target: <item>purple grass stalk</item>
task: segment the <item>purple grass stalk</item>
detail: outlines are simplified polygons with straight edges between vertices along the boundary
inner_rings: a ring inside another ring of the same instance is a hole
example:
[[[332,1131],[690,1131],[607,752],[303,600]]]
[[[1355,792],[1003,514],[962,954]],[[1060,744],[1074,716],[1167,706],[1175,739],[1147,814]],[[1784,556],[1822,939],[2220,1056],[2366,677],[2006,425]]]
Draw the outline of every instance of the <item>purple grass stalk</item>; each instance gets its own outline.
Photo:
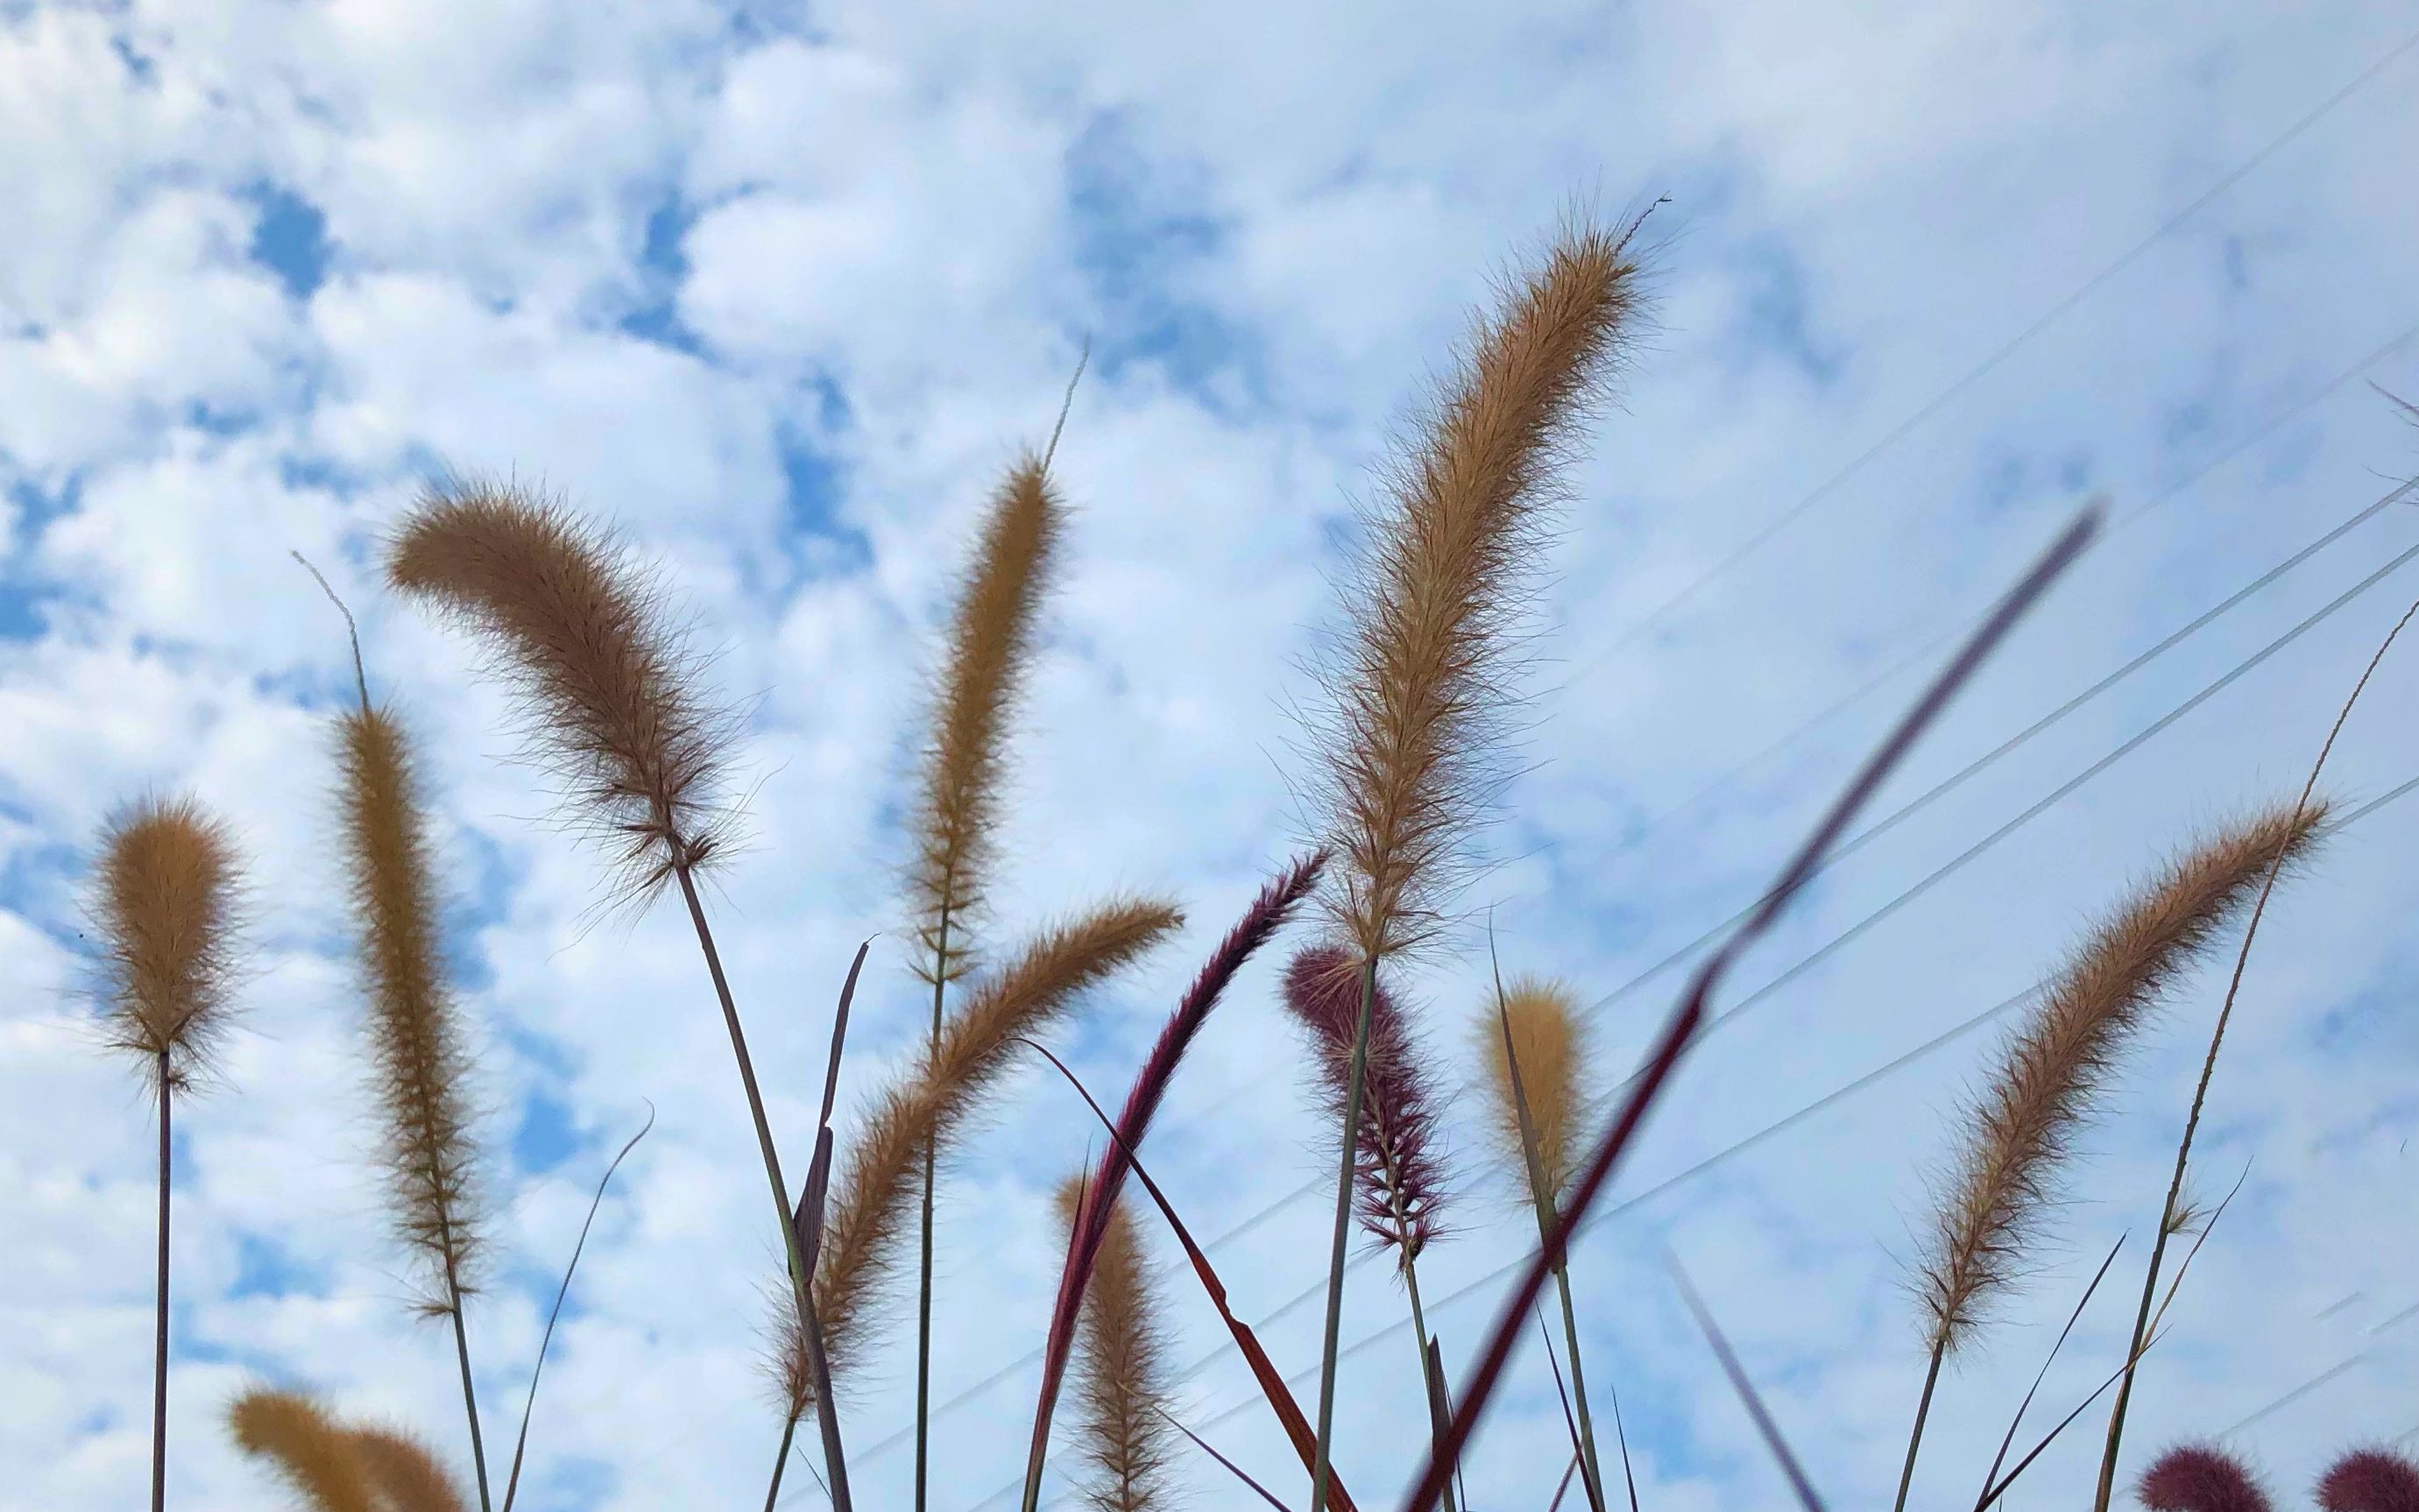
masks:
[[[1132,1153],[1142,1142],[1187,1051],[1235,975],[1287,922],[1316,884],[1328,859],[1321,850],[1301,859],[1264,886],[1248,910],[1212,953],[1163,1026],[1132,1086],[1079,1206],[1047,1335],[1043,1373],[1032,1432],[1024,1504],[1027,1512],[1036,1505],[1051,1422],[1063,1380],[1083,1296],[1107,1230],[1109,1218],[1132,1164]]]
[[[1929,726],[2027,610],[2093,540],[2102,524],[2102,510],[2088,505],[2001,600],[1862,767],[1764,896],[1759,906],[1702,965],[1647,1056],[1627,1097],[1576,1182],[1554,1233],[1541,1247],[1503,1304],[1455,1412],[1452,1433],[1417,1479],[1404,1512],[1418,1512],[1437,1496],[1437,1487],[1489,1405],[1522,1326],[1554,1265],[1562,1262],[1569,1240],[1597,1198],[1704,1019],[1710,996],[1738,955],[1769,929],[1841,835]]]

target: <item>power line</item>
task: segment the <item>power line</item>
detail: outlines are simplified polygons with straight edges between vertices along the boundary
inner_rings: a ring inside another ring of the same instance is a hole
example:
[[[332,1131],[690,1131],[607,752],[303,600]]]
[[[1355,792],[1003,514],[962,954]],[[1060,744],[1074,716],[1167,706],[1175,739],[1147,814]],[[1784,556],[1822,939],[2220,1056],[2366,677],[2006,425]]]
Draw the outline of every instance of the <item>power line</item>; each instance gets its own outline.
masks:
[[[2343,609],[2419,555],[2416,546],[2401,553],[1988,835],[1709,1021],[1706,1032],[1750,1011],[2077,791],[2115,764]],[[2286,573],[2419,486],[2415,482],[2388,492],[2065,704],[1986,756],[1848,841],[1821,865],[1825,869],[2040,733],[2119,680],[2283,577]],[[1746,909],[1703,933],[1588,1007],[1595,1014],[1679,964],[1744,917]],[[1313,1178],[1273,1200],[1210,1242],[1210,1250],[1220,1249],[1327,1184],[1322,1178]],[[935,1420],[967,1405],[1040,1358],[1037,1350],[1009,1362],[938,1405],[930,1415]],[[913,1428],[897,1431],[869,1447],[861,1458],[868,1462],[908,1441]],[[1269,1317],[1273,1322],[1319,1290],[1315,1287]],[[1179,1262],[1161,1266],[1162,1274],[1181,1268]]]
[[[2053,979],[2045,977],[1866,1073],[1602,1211],[1588,1216],[1574,1232],[1575,1240],[1710,1173],[1827,1110],[1868,1090],[2024,1004],[2049,986]],[[1525,1254],[1441,1296],[1427,1309],[1435,1314],[1517,1273],[1526,1262]],[[2354,826],[2419,788],[2419,778],[2413,778],[2357,807],[2329,826],[2339,833]],[[2359,1363],[2355,1355],[2221,1433],[2228,1437]],[[1351,1358],[1403,1332],[1408,1319],[1385,1324],[1339,1350],[1339,1361]],[[1255,1330],[1266,1328],[1323,1292],[1321,1280],[1255,1322]],[[1178,1381],[1190,1381],[1231,1352],[1231,1347],[1214,1348],[1179,1372]],[[1202,1428],[1215,1427],[1260,1405],[1257,1396],[1248,1396],[1202,1422]],[[2419,1315],[2417,1304],[2371,1328],[2372,1337]],[[1301,1385],[1318,1373],[1315,1364],[1286,1377],[1288,1386]],[[1004,1492],[994,1492],[967,1511],[976,1512],[998,1500]],[[1353,1265],[1380,1257],[1374,1252],[1363,1252]],[[1022,1487],[1021,1478],[1006,1488],[1010,1492]]]
[[[2137,260],[2150,249],[2325,117],[2419,44],[2416,32],[2394,47],[2119,256],[1958,378],[1881,438],[1771,520],[1635,625],[1595,659],[1598,663],[1628,647],[1710,585],[1732,570],[2014,354]]]

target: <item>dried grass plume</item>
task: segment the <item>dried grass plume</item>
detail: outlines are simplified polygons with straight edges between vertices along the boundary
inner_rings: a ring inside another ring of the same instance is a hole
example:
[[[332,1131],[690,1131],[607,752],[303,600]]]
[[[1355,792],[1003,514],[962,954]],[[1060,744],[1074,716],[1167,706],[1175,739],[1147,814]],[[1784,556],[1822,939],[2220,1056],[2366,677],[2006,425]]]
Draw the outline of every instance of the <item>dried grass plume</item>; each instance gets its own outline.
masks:
[[[291,1489],[316,1512],[383,1512],[373,1497],[368,1467],[354,1438],[307,1397],[291,1392],[261,1389],[249,1392],[231,1404],[229,1427],[239,1447],[247,1455],[270,1461]]]
[[[341,720],[341,832],[360,934],[360,954],[368,1007],[374,1092],[380,1105],[391,1213],[401,1242],[424,1272],[423,1308],[433,1313],[451,1312],[456,1295],[471,1292],[482,1246],[482,1211],[476,1189],[476,1149],[467,1089],[470,1069],[444,960],[431,845],[412,752],[398,720],[389,711],[364,706]]]
[[[899,1242],[915,1207],[925,1142],[946,1150],[1013,1058],[1017,1040],[1040,1032],[1071,1011],[1079,995],[1135,960],[1182,925],[1175,907],[1155,902],[1123,900],[1041,933],[1019,955],[975,981],[963,1007],[944,1029],[936,1054],[876,1096],[834,1184],[816,1273],[814,1300],[836,1379],[862,1361],[873,1332],[870,1304],[897,1260]],[[774,1373],[786,1407],[800,1413],[812,1403],[795,1306],[784,1288]]]
[[[1974,1331],[1989,1303],[2013,1281],[2051,1207],[2061,1160],[2110,1075],[2165,991],[2257,891],[2281,855],[2287,869],[2304,859],[2320,831],[2326,806],[2315,802],[2305,809],[2272,808],[2226,829],[2169,864],[2090,934],[2057,975],[1970,1110],[1970,1128],[1952,1181],[1941,1195],[1929,1250],[1917,1278],[1930,1349],[1950,1353]]]
[[[1382,1246],[1413,1260],[1436,1234],[1449,1194],[1438,1143],[1436,1102],[1412,1026],[1381,976],[1371,997],[1364,1102],[1355,1142],[1354,1211],[1363,1230]],[[1289,1013],[1309,1032],[1318,1087],[1339,1123],[1343,1116],[1361,996],[1362,966],[1349,949],[1333,944],[1307,948],[1294,955],[1285,974],[1283,999]]]
[[[1576,448],[1578,423],[1616,374],[1641,312],[1640,266],[1630,248],[1634,222],[1618,232],[1585,224],[1569,226],[1467,340],[1459,369],[1434,403],[1420,441],[1389,469],[1353,595],[1353,628],[1333,671],[1323,783],[1329,840],[1342,858],[1331,904],[1339,929],[1369,959],[1413,948],[1434,934],[1470,830],[1495,788],[1495,743],[1512,705],[1516,627],[1558,500],[1557,470]]]
[[[386,568],[389,584],[479,635],[525,701],[532,748],[557,776],[578,820],[610,848],[626,896],[644,901],[682,869],[701,867],[717,856],[732,824],[725,773],[736,717],[710,703],[698,687],[696,658],[667,616],[661,591],[609,536],[578,518],[561,503],[516,484],[475,483],[432,486],[389,542]]]
[[[1524,1098],[1545,1191],[1530,1193],[1534,1201],[1557,1212],[1582,1147],[1589,1035],[1572,991],[1564,983],[1526,978],[1508,984],[1499,1007],[1491,1000],[1475,1027],[1482,1063],[1486,1067],[1490,1127],[1526,1191],[1532,1182],[1522,1134],[1519,1099]],[[1519,1097],[1516,1098],[1513,1071],[1517,1063]],[[1506,1028],[1511,1042],[1511,1059],[1506,1057]]]
[[[914,830],[916,852],[909,877],[912,912],[923,950],[916,968],[929,980],[956,980],[972,963],[963,940],[984,894],[1005,772],[1005,733],[1009,709],[1018,695],[1033,654],[1038,616],[1064,530],[1064,508],[1040,456],[1027,454],[1013,466],[996,491],[951,624],[938,685]]]
[[[1173,1443],[1168,1422],[1167,1348],[1160,1306],[1129,1204],[1113,1203],[1083,1301],[1075,1361],[1084,1455],[1092,1471],[1086,1500],[1100,1512],[1152,1512],[1169,1505]],[[1084,1177],[1069,1178],[1056,1197],[1062,1224],[1072,1225],[1084,1197]]]
[[[229,1017],[229,995],[239,964],[241,886],[234,846],[227,827],[188,796],[141,799],[112,817],[102,834],[89,905],[100,945],[100,995],[108,1044],[140,1058],[146,1072],[172,1092],[187,1090],[206,1071]]]

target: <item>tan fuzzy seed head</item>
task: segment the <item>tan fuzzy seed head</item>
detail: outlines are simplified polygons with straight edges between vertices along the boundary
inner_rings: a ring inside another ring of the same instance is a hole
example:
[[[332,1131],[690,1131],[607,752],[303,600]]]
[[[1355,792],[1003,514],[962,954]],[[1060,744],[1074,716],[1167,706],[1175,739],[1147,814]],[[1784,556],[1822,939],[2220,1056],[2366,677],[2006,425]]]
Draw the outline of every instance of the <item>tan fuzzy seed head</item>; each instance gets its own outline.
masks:
[[[524,700],[532,752],[557,775],[573,816],[609,848],[624,896],[643,902],[682,869],[704,866],[719,855],[733,819],[725,792],[728,751],[738,728],[734,716],[706,701],[684,636],[669,620],[658,588],[608,535],[579,519],[561,503],[516,484],[473,482],[431,487],[388,543],[388,582],[477,635]]]
[[[1486,1068],[1490,1128],[1525,1191],[1531,1181],[1512,1071],[1516,1064],[1546,1191],[1529,1196],[1555,1211],[1573,1175],[1581,1146],[1586,1095],[1583,1089],[1589,1037],[1575,994],[1564,983],[1529,978],[1507,985],[1499,1011],[1491,998],[1475,1027],[1482,1063]],[[1513,1057],[1505,1056],[1507,1024]]]
[[[140,1058],[146,1072],[177,1092],[206,1072],[229,1011],[229,995],[239,960],[241,886],[232,840],[225,826],[189,797],[142,799],[112,817],[101,838],[90,905],[100,948],[104,1019],[109,1044]]]
[[[1323,740],[1326,829],[1340,858],[1330,905],[1338,928],[1367,958],[1394,954],[1433,938],[1464,862],[1468,839],[1502,776],[1497,743],[1514,705],[1518,619],[1533,582],[1560,488],[1559,470],[1575,447],[1579,422],[1620,367],[1641,314],[1640,269],[1627,234],[1584,224],[1568,227],[1477,327],[1415,446],[1393,467],[1360,569],[1347,644],[1330,678],[1332,709]]]
[[[2175,980],[2191,967],[2216,933],[2246,908],[2279,861],[2288,870],[2304,860],[2321,832],[2326,805],[2273,807],[2226,829],[2172,861],[2113,913],[2076,949],[2027,1020],[2005,1046],[1997,1071],[1975,1100],[1955,1173],[1939,1195],[1930,1245],[1916,1279],[1928,1347],[1950,1354],[1979,1328],[1990,1303],[2013,1283],[2055,1201],[2062,1161],[2114,1072]]]

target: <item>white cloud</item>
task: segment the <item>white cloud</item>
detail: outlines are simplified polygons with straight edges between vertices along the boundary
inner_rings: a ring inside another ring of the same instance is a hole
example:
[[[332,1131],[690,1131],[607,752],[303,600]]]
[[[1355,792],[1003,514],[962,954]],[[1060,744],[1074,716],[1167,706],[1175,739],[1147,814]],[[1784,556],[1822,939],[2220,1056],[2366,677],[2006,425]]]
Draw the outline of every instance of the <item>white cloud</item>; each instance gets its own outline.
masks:
[[[79,852],[112,804],[150,785],[187,785],[237,821],[259,882],[260,968],[223,1090],[180,1119],[177,1505],[257,1505],[267,1484],[221,1431],[225,1396],[256,1371],[306,1381],[456,1451],[451,1351],[406,1316],[368,1158],[333,864],[324,715],[350,684],[336,622],[286,550],[316,559],[362,616],[370,671],[423,741],[467,918],[506,1268],[474,1317],[493,1465],[591,1182],[652,1099],[660,1120],[608,1197],[532,1434],[533,1507],[686,1505],[755,1494],[775,1428],[752,1375],[763,1286],[777,1273],[727,1044],[677,910],[595,918],[595,859],[547,823],[545,786],[460,641],[388,603],[373,547],[428,467],[536,476],[622,525],[701,617],[713,687],[757,701],[742,753],[753,843],[722,876],[713,909],[788,1158],[802,1166],[831,997],[849,950],[892,923],[906,768],[930,645],[986,491],[1018,446],[1045,436],[1080,340],[1096,341],[1058,457],[1077,509],[1069,569],[1037,670],[994,927],[1003,946],[1032,922],[1119,885],[1180,896],[1184,938],[1070,1036],[1098,1092],[1127,1075],[1194,960],[1289,847],[1303,771],[1289,713],[1369,464],[1506,256],[1576,194],[1610,209],[1669,193],[1655,213],[1660,329],[1576,473],[1568,535],[1542,609],[1532,767],[1471,899],[1492,907],[1506,961],[1610,990],[1750,896],[1912,684],[1910,674],[1709,799],[1654,822],[1971,609],[2096,486],[2126,518],[1882,796],[1884,810],[1935,782],[2380,491],[2411,433],[2356,382],[2229,455],[2411,319],[2407,56],[1899,435],[1901,424],[2402,39],[2395,8],[2345,6],[2288,22],[2253,8],[2112,15],[2048,4],[1877,11],[818,9],[810,28],[697,7],[485,7],[432,28],[408,7],[25,8],[0,24],[0,195],[28,230],[0,249],[0,1511],[124,1506],[147,1469],[150,1126],[65,996]],[[2283,1477],[2305,1477],[2351,1435],[2395,1434],[2418,1041],[2397,1005],[2412,806],[2366,822],[2279,903],[2253,966],[2207,1127],[2208,1183],[2252,1172],[2198,1264],[2128,1437],[2210,1432],[2361,1349],[2374,1356],[2244,1440]],[[1650,1244],[1668,1238],[1841,1502],[1887,1494],[1920,1369],[1893,1257],[1918,1221],[1961,1081],[1986,1063],[1986,1033],[1915,1061],[1597,1231],[1580,1250],[1592,1381],[1616,1385],[1658,1507],[1783,1506],[1785,1492],[1677,1305]],[[1640,1149],[1618,1201],[1753,1134],[2030,981],[2125,880],[2196,825],[2296,782],[2358,665],[2392,619],[2397,577],[1708,1040]],[[1056,1268],[1046,1191],[1096,1141],[1054,1078],[1024,1075],[944,1195],[936,1512],[958,1512],[1019,1465],[1030,1365]],[[2394,508],[1842,865],[1739,971],[1735,1004],[2419,537]],[[1327,1152],[1256,964],[1196,1049],[1151,1145],[1154,1166],[1259,1320],[1316,1281]],[[1985,1355],[1946,1387],[1927,1492],[1963,1492],[2097,1255],[2162,1192],[2213,982],[2196,982],[2088,1143],[2066,1242]],[[1411,1451],[1419,1404],[1379,1267],[1355,1273],[1343,1462],[1364,1501],[1383,1502]],[[1169,1277],[1188,1420],[1284,1486],[1290,1456],[1181,1272]],[[1487,1202],[1421,1276],[1449,1356],[1475,1347],[1521,1230]],[[1480,1452],[1484,1485],[1539,1505],[1562,1466],[1557,1412],[1532,1352]],[[2339,792],[2371,797],[2411,776],[2407,674],[2390,661],[2335,757]],[[913,1056],[921,1008],[888,942],[877,944],[842,1101]],[[905,1501],[908,1370],[894,1359],[850,1403],[861,1495]],[[325,215],[325,265],[305,300],[250,255],[266,184]],[[1483,959],[1424,967],[1414,996],[1456,1066]],[[1836,491],[1640,636],[1639,621],[1853,462]],[[2118,1305],[2080,1328],[2044,1399],[2088,1392],[2118,1346]],[[1668,977],[1604,1015],[1608,1065],[1626,1064]],[[1295,1306],[1262,1331],[1283,1368],[1316,1359],[1317,1306]],[[2086,1432],[2035,1473],[2046,1489],[2088,1477]]]

